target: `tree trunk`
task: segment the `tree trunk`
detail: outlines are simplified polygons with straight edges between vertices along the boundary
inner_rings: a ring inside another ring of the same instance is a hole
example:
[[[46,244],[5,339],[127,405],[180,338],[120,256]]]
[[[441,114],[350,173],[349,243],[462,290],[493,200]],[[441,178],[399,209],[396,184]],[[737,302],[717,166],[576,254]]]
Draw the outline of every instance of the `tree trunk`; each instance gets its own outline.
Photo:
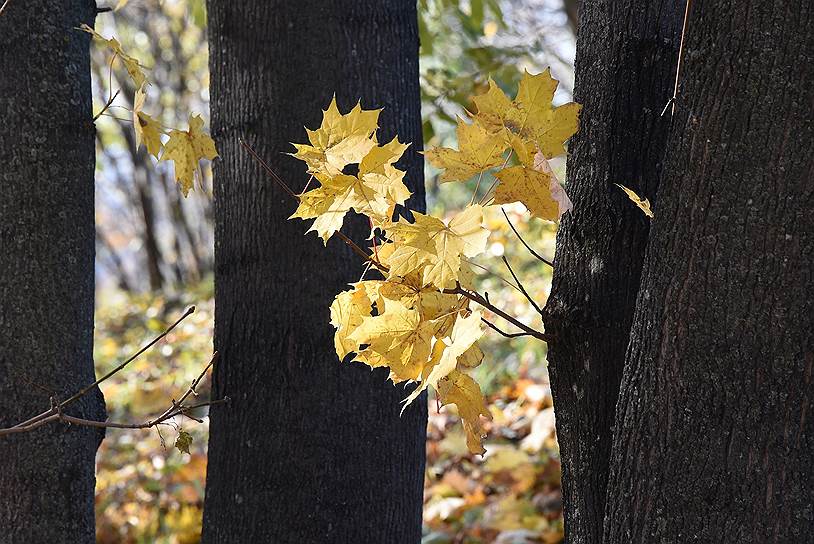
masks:
[[[412,145],[401,165],[407,168],[414,208],[423,209],[423,189],[416,5],[413,0],[364,0],[282,2],[209,0],[213,130],[222,159],[215,163],[216,292],[215,345],[221,356],[214,375],[214,396],[230,396],[230,404],[212,410],[203,542],[294,542],[415,543],[420,541],[427,403],[417,402],[399,418],[400,402],[409,392],[386,382],[387,370],[372,371],[359,364],[340,364],[333,350],[333,330],[329,324],[329,306],[334,296],[362,273],[361,260],[334,236],[326,249],[302,221],[287,221],[296,205],[243,150],[237,140],[244,137],[296,191],[306,183],[305,165],[281,153],[294,151],[288,142],[306,142],[304,126],[317,127],[334,91],[341,110],[348,111],[360,97],[364,108],[383,108],[379,141],[386,142],[395,134]],[[347,232],[362,243],[366,223],[357,220]]]
[[[545,329],[557,339],[548,344],[548,357],[561,457],[566,541],[570,543],[601,544],[605,497],[615,408],[649,227],[648,220],[614,184],[623,184],[652,199],[658,184],[670,117],[659,116],[672,91],[683,9],[674,1],[650,3],[641,0],[607,1],[582,3],[576,65],[575,100],[583,104],[580,129],[569,146],[567,187],[575,208],[564,216],[558,235],[552,290],[544,312]]]
[[[814,99],[814,7],[808,0],[761,2],[753,0],[735,3],[696,1],[690,13],[679,96],[667,148],[668,154],[646,256],[618,408],[605,529],[607,543],[702,542],[810,542],[814,531],[814,384],[814,333],[811,326],[814,313],[814,185],[814,132],[811,115]]]
[[[56,2],[33,0],[8,4],[0,19],[0,144],[0,390],[0,427],[12,426],[50,407],[49,395],[62,399],[94,380],[92,353],[94,295],[94,127],[91,121],[89,36],[73,28],[82,23],[93,25],[95,4],[86,0]],[[94,541],[94,456],[103,433],[98,430],[51,424],[29,433],[10,435],[0,439],[0,540],[6,543],[89,543]],[[98,389],[68,410],[72,415],[104,420],[104,403]]]

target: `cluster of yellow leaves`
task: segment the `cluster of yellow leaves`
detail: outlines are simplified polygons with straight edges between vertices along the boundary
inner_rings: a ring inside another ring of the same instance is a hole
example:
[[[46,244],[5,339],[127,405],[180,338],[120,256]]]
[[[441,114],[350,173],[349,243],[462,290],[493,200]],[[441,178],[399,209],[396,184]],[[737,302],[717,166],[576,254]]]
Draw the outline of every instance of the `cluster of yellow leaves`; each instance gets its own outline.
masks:
[[[127,54],[115,38],[106,38],[87,25],[82,23],[80,30],[89,33],[112,51],[111,68],[117,58],[121,60],[136,89],[133,99],[133,124],[137,146],[144,144],[149,154],[161,161],[174,161],[175,176],[185,197],[194,186],[194,176],[201,159],[211,160],[218,156],[214,142],[210,136],[203,131],[203,120],[199,115],[189,114],[189,130],[167,129],[158,121],[143,111],[150,83],[144,71],[145,67],[135,58]],[[162,135],[168,136],[166,142],[162,141]]]
[[[342,227],[346,214],[352,210],[369,218],[374,247],[369,259],[382,278],[360,281],[336,296],[331,308],[331,322],[336,329],[335,347],[340,360],[350,356],[372,368],[388,367],[393,383],[414,382],[418,384],[405,401],[405,408],[431,385],[444,405],[455,404],[466,432],[469,451],[483,453],[481,416],[491,418],[479,386],[466,372],[482,363],[483,353],[477,343],[483,332],[480,312],[470,309],[465,289],[470,288],[472,274],[468,260],[484,252],[489,232],[484,226],[484,205],[521,202],[537,217],[556,221],[571,205],[546,160],[564,152],[563,142],[577,130],[579,106],[573,103],[555,108],[550,104],[557,84],[547,72],[534,76],[526,73],[513,102],[491,81],[488,93],[475,98],[478,111],[469,123],[459,118],[458,131],[459,149],[432,149],[425,154],[432,164],[444,169],[441,181],[465,181],[498,166],[496,191],[446,220],[413,211],[412,222],[396,216],[396,206],[404,204],[411,194],[403,181],[405,172],[394,166],[409,146],[395,139],[381,146],[376,135],[380,110],[364,110],[359,103],[345,115],[339,111],[335,97],[324,112],[320,128],[307,131],[309,144],[295,144],[294,157],[305,162],[315,187],[298,195],[299,205],[291,218],[315,219],[309,230],[317,233],[325,242]],[[511,153],[516,153],[520,164],[507,167]]]
[[[482,177],[486,171],[498,167],[494,175],[498,182],[493,194],[487,193],[482,200],[497,204],[522,202],[533,216],[556,222],[571,207],[571,203],[548,164],[548,160],[565,152],[564,142],[577,131],[580,105],[572,102],[555,108],[551,104],[558,84],[547,70],[535,76],[526,72],[521,80],[516,98],[512,100],[490,79],[488,92],[473,98],[478,112],[471,114],[470,122],[459,117],[457,130],[459,149],[438,148],[427,151],[426,156],[430,163],[443,170],[441,181],[466,181],[477,175]],[[512,155],[517,156],[518,165],[507,166]]]

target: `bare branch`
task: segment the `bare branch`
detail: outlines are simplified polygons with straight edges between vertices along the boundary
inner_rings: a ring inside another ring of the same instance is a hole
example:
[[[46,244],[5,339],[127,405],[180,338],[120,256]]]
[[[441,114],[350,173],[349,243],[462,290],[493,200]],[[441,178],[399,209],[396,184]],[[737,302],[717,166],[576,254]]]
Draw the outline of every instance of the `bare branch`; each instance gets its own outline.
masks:
[[[671,116],[674,115],[680,78],[680,72],[682,64],[685,38],[686,32],[687,34],[689,12],[691,8],[692,0],[686,0],[685,9],[680,40],[674,87],[674,91],[661,113],[662,118],[665,114],[668,107],[672,106],[671,112]]]
[[[93,117],[92,121],[94,122],[110,108],[114,100],[116,99],[120,92],[120,89],[110,96],[105,104],[101,110]]]
[[[499,308],[490,303],[486,298],[478,293],[467,290],[457,284],[454,289],[449,289],[442,291],[445,293],[461,295],[473,301],[514,325],[529,335],[543,341],[548,342],[552,340],[553,336],[547,334],[536,330],[526,325]]]
[[[540,315],[542,315],[542,310],[530,295],[522,284],[513,270],[506,257],[502,255],[502,260],[512,276],[516,283],[519,290]]]
[[[279,186],[285,190],[288,194],[296,200],[299,201],[299,197],[268,165],[250,145],[242,138],[240,138],[239,142]]]
[[[522,237],[509,218],[505,210],[501,206],[501,210],[507,222],[512,230],[521,242],[532,255],[539,260],[552,267],[553,269],[553,263],[549,260],[543,257],[533,250],[530,246]]]
[[[229,401],[229,397],[188,405],[182,403],[192,394],[196,394],[195,389],[218,358],[219,353],[215,352],[210,361],[184,394],[179,401],[172,400],[169,408],[153,419],[144,422],[130,423],[90,420],[73,416],[63,413],[61,404],[55,402],[52,398],[52,408],[46,412],[44,417],[34,418],[16,426],[8,428],[0,429],[0,436],[28,432],[49,423],[58,421],[64,423],[99,428],[145,429],[154,427],[163,424],[169,420],[178,416],[184,416],[201,423],[203,421],[191,415],[194,410],[203,407],[225,403]]]
[[[36,422],[54,415],[86,394],[94,388],[117,373],[159,341],[165,337],[185,319],[195,311],[195,306],[191,306],[182,316],[160,334],[134,354],[115,368],[91,384],[84,387],[66,400],[61,402],[47,410],[36,416],[18,424],[14,427],[26,427]]]
[[[500,329],[496,325],[484,318],[481,318],[481,321],[487,325],[490,328],[505,337],[510,338],[515,338],[525,336],[532,336],[531,333],[524,332],[516,333],[508,333]]]

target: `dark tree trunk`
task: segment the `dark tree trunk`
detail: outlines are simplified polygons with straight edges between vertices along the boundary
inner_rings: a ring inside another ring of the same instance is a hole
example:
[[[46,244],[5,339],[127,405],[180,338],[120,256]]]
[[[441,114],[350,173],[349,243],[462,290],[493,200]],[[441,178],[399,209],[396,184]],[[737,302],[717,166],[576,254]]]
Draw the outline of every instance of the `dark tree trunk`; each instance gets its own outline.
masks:
[[[65,397],[94,380],[92,353],[94,291],[94,129],[91,119],[89,35],[73,29],[83,22],[93,26],[95,4],[86,0],[57,2],[34,0],[9,4],[0,21],[0,254],[0,426],[9,427],[50,407],[49,396]],[[94,455],[103,433],[89,428],[74,428],[53,424],[31,432],[0,438],[0,541],[7,543],[89,543],[94,541]],[[70,414],[104,420],[104,405],[99,390],[71,407]]]
[[[558,235],[552,291],[544,311],[546,330],[557,338],[548,345],[548,356],[561,456],[566,539],[569,543],[596,544],[602,542],[602,527],[614,413],[648,233],[648,220],[613,183],[623,184],[652,199],[659,180],[669,118],[659,116],[672,91],[683,9],[676,1],[651,2],[638,0],[608,1],[582,3],[576,65],[575,100],[583,104],[580,129],[569,146],[567,189],[574,203],[573,211],[565,215]]]
[[[222,353],[214,377],[214,395],[231,397],[230,404],[212,410],[203,542],[415,543],[420,541],[427,404],[418,402],[399,417],[400,401],[409,393],[386,382],[387,372],[354,364],[340,364],[335,355],[328,307],[334,295],[361,276],[360,259],[336,238],[325,248],[302,221],[287,221],[296,204],[278,188],[241,147],[237,138],[245,138],[296,191],[306,183],[304,164],[282,154],[294,150],[288,142],[306,142],[304,126],[317,127],[334,91],[343,112],[351,108],[360,97],[364,108],[382,107],[380,141],[387,141],[395,134],[412,145],[402,165],[407,168],[414,207],[423,208],[423,189],[416,5],[413,0],[365,0],[280,2],[209,0],[213,130],[222,159],[215,163],[216,301],[215,347]],[[348,231],[361,241],[365,226],[359,221]]]
[[[668,144],[668,156],[648,247],[619,402],[605,529],[607,543],[656,542],[810,542],[814,533],[814,330],[814,215],[814,132],[811,115],[814,104],[814,6],[806,0],[736,3],[695,1],[690,14],[679,98]]]

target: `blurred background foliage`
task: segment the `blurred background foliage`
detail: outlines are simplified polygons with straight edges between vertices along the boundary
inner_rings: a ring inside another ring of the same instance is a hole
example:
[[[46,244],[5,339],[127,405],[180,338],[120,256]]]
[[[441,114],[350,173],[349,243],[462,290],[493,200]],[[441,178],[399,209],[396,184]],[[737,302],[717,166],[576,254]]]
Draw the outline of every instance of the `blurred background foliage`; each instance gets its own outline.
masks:
[[[96,372],[103,372],[138,349],[193,303],[198,310],[168,337],[103,387],[111,419],[133,421],[148,420],[181,395],[210,359],[213,327],[211,169],[204,168],[202,188],[182,199],[167,163],[158,164],[142,150],[135,150],[129,111],[133,92],[126,79],[109,72],[109,56],[99,48],[93,51],[95,109],[100,110],[112,92],[121,89],[116,105],[98,120],[97,187],[97,267]],[[430,398],[424,516],[426,544],[559,542],[562,538],[559,462],[543,344],[523,338],[510,340],[490,331],[483,344],[488,359],[474,375],[490,398],[492,416],[484,459],[468,454],[454,407],[437,410],[435,398]],[[472,96],[484,90],[490,76],[511,96],[524,69],[537,73],[548,66],[561,84],[554,102],[571,100],[577,0],[418,0],[421,45],[420,56],[425,146],[455,145],[455,117],[472,108]],[[104,543],[194,543],[199,541],[206,468],[207,418],[202,414],[203,424],[186,419],[158,431],[110,430],[97,456],[97,541]],[[185,129],[189,112],[202,113],[208,124],[208,75],[205,0],[132,0],[118,3],[119,10],[97,16],[97,32],[118,38],[124,49],[148,66],[151,82],[146,109],[166,126]],[[477,260],[478,285],[493,302],[532,326],[542,327],[539,315],[514,286],[501,258],[506,257],[534,299],[542,306],[550,288],[551,269],[528,253],[498,210],[491,210],[486,219],[492,232],[487,253]],[[555,226],[528,217],[521,205],[502,207],[525,240],[544,257],[553,258]],[[474,184],[438,184],[438,172],[427,169],[428,206],[435,214],[446,215],[468,203]],[[194,436],[189,455],[171,447],[180,428]],[[551,161],[560,179],[564,179],[564,161]],[[198,390],[203,400],[208,397],[208,379]],[[511,328],[495,316],[488,316],[506,330]]]

